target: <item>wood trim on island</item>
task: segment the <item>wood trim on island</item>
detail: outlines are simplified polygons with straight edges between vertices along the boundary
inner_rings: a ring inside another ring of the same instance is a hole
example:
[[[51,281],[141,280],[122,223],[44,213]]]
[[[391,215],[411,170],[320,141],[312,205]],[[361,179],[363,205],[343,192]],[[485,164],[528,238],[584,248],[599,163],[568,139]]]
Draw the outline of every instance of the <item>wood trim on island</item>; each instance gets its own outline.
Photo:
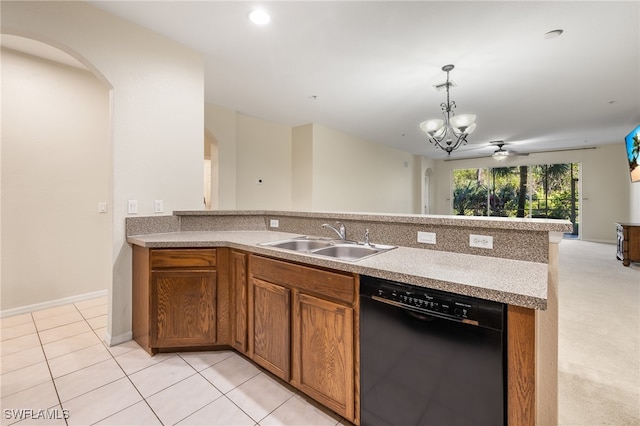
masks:
[[[507,425],[532,426],[536,424],[536,388],[535,365],[536,358],[535,343],[535,310],[528,308],[508,305],[507,314]]]

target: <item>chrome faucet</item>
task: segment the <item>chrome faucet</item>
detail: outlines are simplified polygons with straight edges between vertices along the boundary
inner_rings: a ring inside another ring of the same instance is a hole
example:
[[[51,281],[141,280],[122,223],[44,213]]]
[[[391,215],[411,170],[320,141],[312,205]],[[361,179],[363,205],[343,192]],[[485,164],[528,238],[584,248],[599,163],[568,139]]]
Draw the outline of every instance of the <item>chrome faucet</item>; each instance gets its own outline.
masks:
[[[332,226],[326,223],[322,225],[322,228],[328,228],[332,230],[338,235],[341,240],[346,240],[346,228],[344,224],[340,222],[336,222],[337,225],[339,225],[339,230]]]

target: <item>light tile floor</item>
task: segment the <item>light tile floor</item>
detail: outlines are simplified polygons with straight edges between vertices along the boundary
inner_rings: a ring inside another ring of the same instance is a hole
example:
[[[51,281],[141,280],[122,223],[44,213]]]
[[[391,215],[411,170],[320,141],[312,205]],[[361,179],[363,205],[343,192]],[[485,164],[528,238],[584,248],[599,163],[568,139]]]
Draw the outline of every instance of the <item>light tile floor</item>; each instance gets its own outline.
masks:
[[[302,395],[282,384],[241,356],[232,351],[159,354],[151,357],[132,340],[114,347],[107,347],[103,341],[106,319],[106,296],[81,302],[2,319],[0,339],[1,425],[158,425],[319,425],[346,425],[350,424],[338,416],[311,403]]]

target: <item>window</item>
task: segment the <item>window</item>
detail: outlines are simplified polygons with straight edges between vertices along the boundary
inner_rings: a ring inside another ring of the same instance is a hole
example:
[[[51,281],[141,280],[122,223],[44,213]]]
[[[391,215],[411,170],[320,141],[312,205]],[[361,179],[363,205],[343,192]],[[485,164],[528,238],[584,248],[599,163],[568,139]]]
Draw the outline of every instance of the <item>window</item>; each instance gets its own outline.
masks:
[[[579,163],[560,163],[540,165],[453,170],[452,214],[460,215],[483,216],[522,217],[568,219],[574,224],[574,234],[577,235],[579,198],[578,189]]]

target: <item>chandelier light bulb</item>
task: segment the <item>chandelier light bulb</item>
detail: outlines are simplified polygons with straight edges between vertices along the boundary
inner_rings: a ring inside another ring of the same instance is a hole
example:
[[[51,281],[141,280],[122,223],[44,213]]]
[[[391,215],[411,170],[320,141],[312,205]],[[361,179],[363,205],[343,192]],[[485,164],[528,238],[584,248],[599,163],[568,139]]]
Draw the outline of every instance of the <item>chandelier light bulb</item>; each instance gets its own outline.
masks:
[[[472,114],[464,114],[451,117],[451,124],[454,129],[458,129],[462,133],[466,133],[468,134],[472,132],[475,127],[474,125],[475,123],[476,116]],[[472,125],[473,129],[469,130]]]
[[[432,120],[427,120],[421,123],[420,126],[423,132],[424,132],[431,137],[433,137],[438,134],[441,134],[444,129],[445,129],[444,124],[445,124],[444,120],[438,119],[430,119]]]

